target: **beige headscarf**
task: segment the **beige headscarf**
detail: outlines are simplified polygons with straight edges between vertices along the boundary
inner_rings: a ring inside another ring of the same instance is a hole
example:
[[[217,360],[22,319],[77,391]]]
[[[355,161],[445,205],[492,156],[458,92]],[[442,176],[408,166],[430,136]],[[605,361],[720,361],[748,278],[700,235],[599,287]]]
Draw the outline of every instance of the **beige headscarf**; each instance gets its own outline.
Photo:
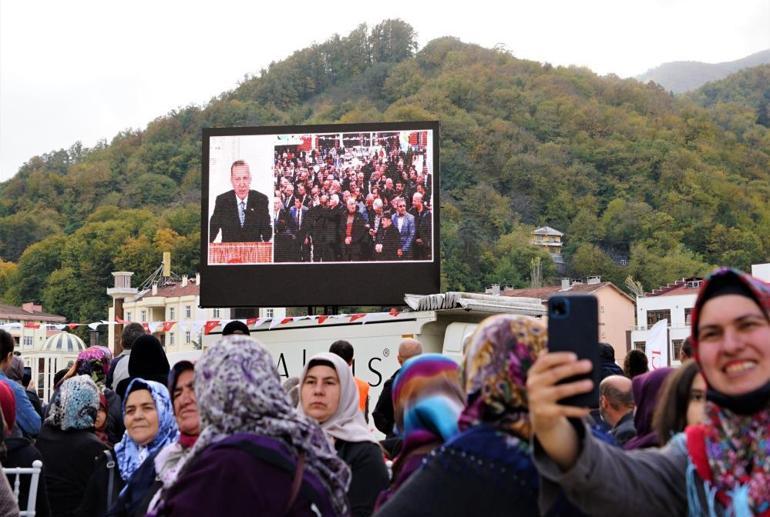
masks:
[[[305,415],[302,405],[302,386],[307,375],[309,367],[316,360],[326,361],[332,364],[338,375],[340,384],[340,401],[336,412],[327,420],[319,425],[331,437],[349,442],[359,442],[370,441],[377,444],[376,439],[368,429],[363,415],[359,409],[359,394],[350,368],[342,358],[332,353],[325,352],[312,356],[304,367],[300,380],[300,398],[297,411]]]

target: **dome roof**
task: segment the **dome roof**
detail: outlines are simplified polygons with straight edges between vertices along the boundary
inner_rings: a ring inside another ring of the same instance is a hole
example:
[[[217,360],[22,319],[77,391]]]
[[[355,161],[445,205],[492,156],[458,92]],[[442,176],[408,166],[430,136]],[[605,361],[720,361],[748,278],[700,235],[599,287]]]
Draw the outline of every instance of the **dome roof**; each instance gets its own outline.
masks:
[[[46,339],[43,350],[49,352],[56,352],[73,354],[77,354],[81,351],[86,349],[84,342],[76,335],[66,332],[61,332]]]

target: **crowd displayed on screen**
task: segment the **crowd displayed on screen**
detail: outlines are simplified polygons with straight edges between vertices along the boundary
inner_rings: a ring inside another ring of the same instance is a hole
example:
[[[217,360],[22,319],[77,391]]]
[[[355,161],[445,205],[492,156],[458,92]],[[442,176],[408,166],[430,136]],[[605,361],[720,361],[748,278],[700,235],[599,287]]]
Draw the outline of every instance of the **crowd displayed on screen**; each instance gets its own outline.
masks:
[[[427,164],[428,152],[424,145],[408,145],[405,150],[396,136],[376,139],[376,145],[340,147],[339,140],[329,138],[325,145],[320,137],[318,147],[303,151],[301,146],[276,146],[274,164],[275,186],[273,206],[274,262],[316,262],[432,260],[432,176]]]

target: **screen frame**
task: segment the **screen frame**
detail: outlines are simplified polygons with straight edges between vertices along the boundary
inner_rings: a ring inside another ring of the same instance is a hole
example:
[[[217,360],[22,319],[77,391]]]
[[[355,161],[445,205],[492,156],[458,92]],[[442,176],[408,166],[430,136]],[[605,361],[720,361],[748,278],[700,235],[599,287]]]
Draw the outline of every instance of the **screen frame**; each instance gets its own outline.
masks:
[[[202,128],[202,139],[200,307],[264,307],[402,305],[405,294],[429,294],[440,292],[440,167],[439,156],[440,126],[438,121],[266,126],[221,128]],[[431,206],[433,221],[433,255],[431,261],[384,262],[285,263],[226,265],[208,265],[210,178],[210,141],[212,137],[230,136],[407,131],[432,130],[432,164]]]

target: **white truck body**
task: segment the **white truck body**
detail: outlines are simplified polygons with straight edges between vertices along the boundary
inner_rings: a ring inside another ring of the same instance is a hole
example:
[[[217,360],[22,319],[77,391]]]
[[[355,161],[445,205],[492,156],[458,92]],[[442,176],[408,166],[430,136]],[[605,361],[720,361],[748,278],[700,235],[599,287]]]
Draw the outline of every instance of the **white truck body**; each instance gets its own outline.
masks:
[[[250,336],[265,346],[273,356],[275,367],[282,380],[299,375],[308,359],[317,353],[326,352],[334,341],[342,339],[349,341],[355,349],[353,374],[370,384],[369,410],[370,414],[378,400],[383,383],[395,373],[400,366],[397,360],[398,348],[402,339],[415,338],[423,344],[424,352],[442,353],[460,362],[462,358],[464,341],[472,334],[479,322],[494,313],[508,313],[543,316],[545,312],[540,300],[480,295],[460,294],[466,298],[443,300],[433,306],[448,305],[452,307],[392,314],[382,313],[351,321],[351,315],[334,316],[319,322],[319,318],[297,319],[285,323],[265,322],[249,332]],[[169,360],[172,364],[183,359],[196,359],[202,351],[169,353]],[[221,338],[221,330],[204,336],[203,350]],[[413,306],[420,308],[435,301],[422,297],[419,301],[411,300]]]

